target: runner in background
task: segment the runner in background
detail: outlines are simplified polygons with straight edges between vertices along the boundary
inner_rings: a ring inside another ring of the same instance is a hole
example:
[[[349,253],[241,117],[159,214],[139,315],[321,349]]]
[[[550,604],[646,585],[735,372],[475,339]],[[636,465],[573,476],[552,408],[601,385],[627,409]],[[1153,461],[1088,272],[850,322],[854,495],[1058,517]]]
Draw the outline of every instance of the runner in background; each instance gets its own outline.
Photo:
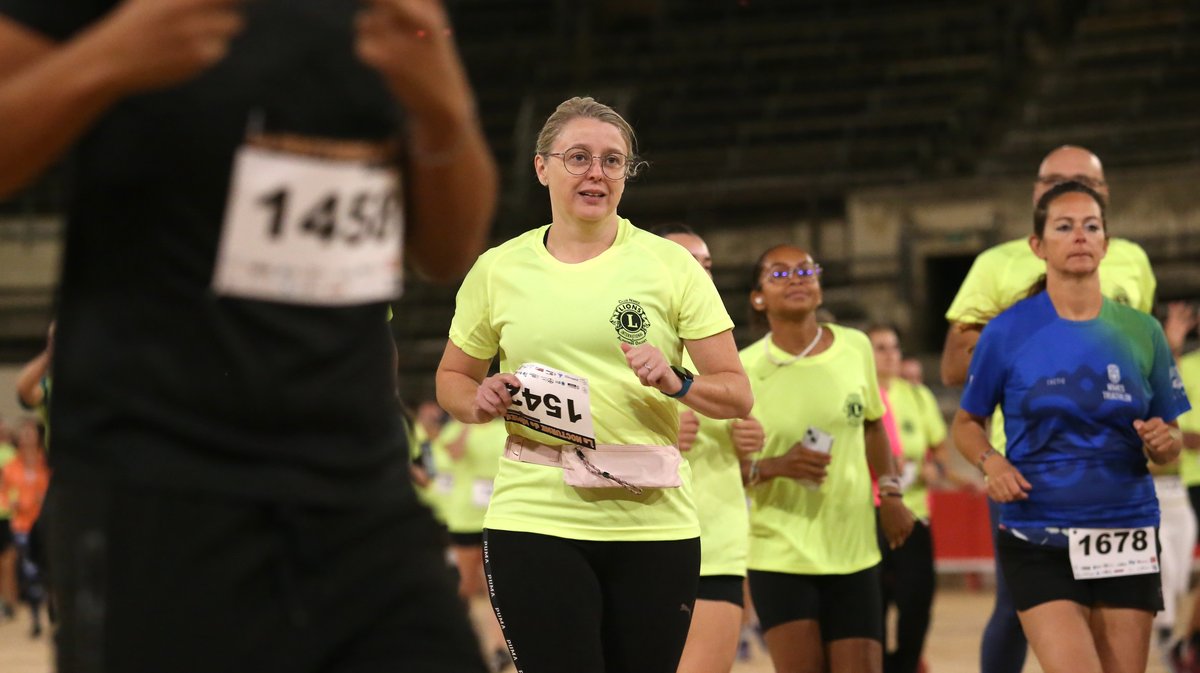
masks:
[[[15,615],[15,609],[18,601],[17,582],[17,550],[14,543],[11,525],[12,512],[6,501],[0,499],[0,619],[12,619]],[[4,419],[0,417],[0,474],[5,466],[16,458],[16,450],[12,443],[11,431]]]
[[[1169,303],[1164,330],[1169,345],[1176,360],[1189,400],[1200,400],[1200,350],[1185,351],[1188,335],[1198,326],[1195,306],[1189,302],[1178,301]],[[1184,448],[1179,460],[1179,476],[1186,490],[1194,516],[1200,517],[1200,412],[1194,408],[1178,418],[1182,432]],[[1200,589],[1193,592],[1189,623],[1182,629],[1182,637],[1170,641],[1167,659],[1174,673],[1190,673],[1200,670]],[[1195,540],[1188,546],[1187,563],[1183,580],[1189,580]]]
[[[989,248],[976,258],[945,316],[950,323],[941,360],[941,379],[946,386],[962,386],[966,381],[968,368],[979,333],[988,321],[1018,300],[1045,270],[1045,263],[1033,254],[1026,239],[1022,238]],[[1102,292],[1108,297],[1148,313],[1153,306],[1156,283],[1147,255],[1135,242],[1113,237],[1099,271]],[[996,567],[996,602],[981,642],[981,673],[1020,673],[1024,666],[1027,644],[1009,594],[997,556]],[[1100,160],[1087,149],[1064,145],[1048,153],[1040,165],[1032,192],[1033,205],[1051,187],[1069,180],[1079,182],[1093,188],[1107,201],[1109,192]],[[1004,422],[998,410],[991,422],[990,444],[1000,452],[1005,451]],[[997,541],[999,506],[989,501],[994,548]]]
[[[746,462],[745,479],[751,502],[749,579],[753,600],[776,671],[835,671],[851,673],[881,672],[883,630],[875,508],[872,502],[871,470],[878,476],[882,498],[879,516],[888,546],[901,546],[913,528],[912,514],[903,506],[896,465],[881,420],[884,414],[870,344],[864,333],[831,323],[819,324],[815,315],[822,301],[819,265],[803,250],[785,244],[768,249],[754,266],[750,306],[767,320],[771,333],[740,352],[755,394],[755,415],[765,430],[765,446],[759,457]]]
[[[693,491],[701,533],[701,563],[698,593],[686,644],[678,669],[678,673],[730,673],[737,652],[743,621],[743,601],[748,545],[749,521],[740,461],[761,450],[763,437],[761,425],[752,417],[730,421],[719,421],[697,414],[681,404],[679,446],[693,471]],[[688,225],[676,224],[657,227],[651,231],[684,247],[712,277],[712,258],[706,243]],[[684,367],[694,371],[694,365],[685,352]]]
[[[459,576],[459,595],[468,605],[472,620],[491,670],[499,672],[512,662],[495,614],[489,603],[482,555],[483,524],[507,437],[504,420],[499,417],[483,425],[463,424],[452,420],[446,424],[437,443],[445,449],[434,453],[440,465],[435,483],[448,480],[449,491],[441,495],[441,511],[449,533],[451,551]],[[439,460],[444,453],[445,461]]]
[[[922,362],[915,358],[904,358],[901,363],[900,377],[916,386],[925,386],[924,375]]]
[[[697,412],[716,418],[745,417],[752,404],[749,385],[736,354],[731,321],[710,278],[684,248],[635,227],[616,212],[628,178],[640,167],[632,127],[611,108],[588,98],[573,98],[560,104],[539,133],[533,162],[537,178],[548,190],[553,221],[484,253],[463,282],[437,379],[438,401],[463,423],[483,423],[506,414],[510,434],[485,521],[484,554],[492,600],[517,668],[524,673],[675,672],[684,646],[696,595],[700,558],[699,530],[688,467],[678,452],[678,399]],[[685,348],[697,366],[696,374],[680,368]],[[488,377],[489,366],[498,353],[501,373]],[[527,364],[525,383],[514,373]],[[549,395],[563,404],[542,406]],[[543,422],[558,434],[538,431]]]
[[[39,637],[42,632],[42,607],[46,601],[46,591],[40,559],[31,536],[42,509],[50,478],[44,447],[44,428],[34,419],[26,419],[19,424],[17,432],[17,457],[6,465],[0,473],[0,506],[12,511],[11,525],[14,543],[18,553],[18,586],[20,598],[29,608],[32,622],[30,637]]]
[[[433,400],[425,400],[418,404],[411,427],[413,441],[410,447],[412,463],[410,468],[419,498],[428,506],[439,523],[445,525],[444,500],[454,484],[450,474],[442,475],[442,468],[448,466],[450,461],[445,449],[447,430],[455,424]]]
[[[1080,182],[1067,182],[1052,187],[1037,201],[1030,247],[1046,264],[1046,276],[1031,287],[1027,297],[987,323],[971,361],[969,379],[953,427],[955,444],[967,460],[986,472],[989,496],[1002,505],[998,555],[1025,633],[1046,673],[1108,673],[1142,671],[1146,665],[1153,614],[1163,608],[1156,539],[1160,514],[1145,460],[1164,465],[1177,457],[1183,443],[1174,419],[1189,406],[1162,329],[1151,316],[1103,297],[1098,269],[1108,247],[1102,195]],[[998,404],[1004,409],[1006,435],[1011,438],[1006,459],[989,444],[985,424]]]
[[[888,673],[914,673],[919,670],[926,637],[929,627],[936,582],[933,543],[931,532],[930,486],[946,480],[956,487],[979,489],[976,482],[960,475],[950,467],[946,445],[946,425],[933,393],[925,385],[915,385],[901,376],[902,354],[897,330],[889,325],[872,325],[865,330],[872,344],[879,383],[885,392],[895,419],[903,466],[901,482],[904,504],[916,517],[912,535],[901,548],[889,549],[880,530],[885,618],[888,607],[894,605],[897,613],[895,648],[885,648],[884,670]]]

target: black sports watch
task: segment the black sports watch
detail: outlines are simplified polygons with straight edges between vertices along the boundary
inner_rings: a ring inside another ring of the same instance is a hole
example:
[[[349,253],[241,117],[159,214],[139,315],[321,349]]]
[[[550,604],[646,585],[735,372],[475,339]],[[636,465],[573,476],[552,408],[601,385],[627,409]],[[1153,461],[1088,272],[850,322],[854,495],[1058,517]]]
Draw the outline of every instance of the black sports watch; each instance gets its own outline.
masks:
[[[682,367],[672,365],[671,369],[679,378],[681,382],[681,389],[674,394],[667,394],[667,396],[676,399],[684,397],[688,392],[694,380],[693,373]]]

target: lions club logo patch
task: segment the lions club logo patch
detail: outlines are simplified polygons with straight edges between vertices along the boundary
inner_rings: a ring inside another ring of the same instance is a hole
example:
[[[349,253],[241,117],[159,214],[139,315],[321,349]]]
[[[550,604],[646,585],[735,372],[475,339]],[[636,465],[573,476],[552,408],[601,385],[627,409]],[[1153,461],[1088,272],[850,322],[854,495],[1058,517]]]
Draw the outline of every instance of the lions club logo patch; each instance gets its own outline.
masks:
[[[851,425],[862,425],[865,412],[865,407],[862,396],[856,392],[847,396],[844,406],[844,412]]]
[[[633,345],[638,345],[646,341],[649,328],[651,324],[639,302],[633,299],[625,299],[618,303],[609,321],[614,327],[620,340]]]

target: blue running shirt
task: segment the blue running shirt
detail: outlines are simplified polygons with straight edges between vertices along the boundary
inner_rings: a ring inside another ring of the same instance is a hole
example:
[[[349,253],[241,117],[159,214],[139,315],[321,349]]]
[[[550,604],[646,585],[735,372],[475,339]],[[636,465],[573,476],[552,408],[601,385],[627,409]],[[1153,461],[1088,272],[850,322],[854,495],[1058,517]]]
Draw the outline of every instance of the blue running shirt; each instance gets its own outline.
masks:
[[[1060,318],[1045,291],[1014,305],[987,324],[974,352],[960,407],[972,414],[988,418],[997,404],[1001,404],[1009,443],[1007,457],[1033,487],[1027,500],[1003,504],[1000,524],[1015,529],[1070,527],[1136,527],[1159,524],[1159,513],[1155,491],[1133,420],[1159,417],[1168,422],[1191,408],[1161,328],[1154,318],[1105,298],[1098,318],[1075,322]]]

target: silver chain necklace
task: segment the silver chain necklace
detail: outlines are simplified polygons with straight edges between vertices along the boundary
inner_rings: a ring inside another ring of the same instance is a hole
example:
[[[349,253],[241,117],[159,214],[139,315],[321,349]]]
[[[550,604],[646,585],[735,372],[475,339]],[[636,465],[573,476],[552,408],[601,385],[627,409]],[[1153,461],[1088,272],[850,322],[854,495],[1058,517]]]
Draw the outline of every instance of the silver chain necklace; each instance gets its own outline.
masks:
[[[788,359],[782,360],[775,358],[771,352],[771,341],[770,334],[764,341],[764,348],[766,359],[771,363],[780,367],[792,364],[807,356],[818,344],[823,334],[823,328],[819,324],[816,335],[812,341],[804,350]]]

